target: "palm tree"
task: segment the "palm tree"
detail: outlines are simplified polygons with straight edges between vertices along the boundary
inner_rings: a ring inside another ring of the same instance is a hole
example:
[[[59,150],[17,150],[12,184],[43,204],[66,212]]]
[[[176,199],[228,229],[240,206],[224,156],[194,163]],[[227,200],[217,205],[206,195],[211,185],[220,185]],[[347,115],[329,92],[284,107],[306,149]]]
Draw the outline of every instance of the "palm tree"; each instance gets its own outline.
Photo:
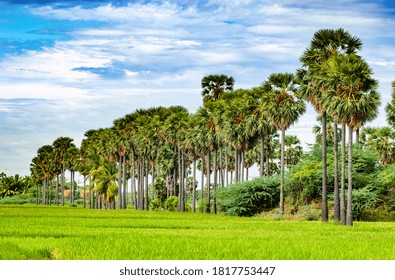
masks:
[[[295,165],[300,161],[303,154],[303,150],[299,139],[294,135],[289,135],[285,137],[285,165],[289,166],[294,165]]]
[[[326,140],[326,109],[322,102],[322,94],[329,89],[322,85],[318,80],[319,76],[322,75],[323,69],[330,58],[339,54],[350,54],[355,53],[362,47],[362,43],[359,38],[351,36],[348,32],[341,28],[336,30],[330,29],[319,29],[314,35],[309,47],[304,52],[300,59],[303,65],[303,69],[298,69],[298,76],[300,80],[300,91],[303,95],[305,99],[309,101],[317,112],[322,116],[322,220],[327,222],[328,218],[327,187],[327,183]],[[339,204],[335,200],[335,213],[338,213]],[[335,198],[338,197],[338,190],[335,189]],[[336,214],[335,221],[339,218]],[[335,161],[338,160],[336,156]]]
[[[387,120],[390,126],[391,125],[395,130],[395,79],[392,83],[392,95],[391,93],[392,98],[389,104],[388,102],[385,108],[385,111],[387,115]]]
[[[116,172],[116,168],[115,164],[105,160],[103,160],[100,165],[98,169],[91,170],[90,174],[93,178],[93,182],[95,185],[95,190],[99,196],[102,196],[105,203],[105,208],[112,208],[113,203],[118,191],[118,187],[115,181],[118,175]]]
[[[352,226],[352,218],[352,146],[353,130],[357,128],[368,119],[377,114],[378,107],[380,104],[380,97],[376,91],[377,81],[372,78],[373,72],[367,63],[358,56],[353,54],[347,55],[340,54],[331,58],[328,62],[326,69],[326,74],[323,78],[324,84],[328,85],[329,90],[323,95],[323,102],[328,112],[344,125],[347,125],[349,130],[348,135],[348,196],[346,216],[346,225]]]
[[[58,137],[53,143],[53,147],[54,149],[56,162],[60,163],[61,169],[61,188],[62,202],[62,206],[64,206],[64,197],[65,177],[65,172],[67,168],[68,162],[69,151],[71,147],[75,147],[76,146],[72,143],[73,141],[74,140],[68,137]]]
[[[203,99],[204,103],[211,101],[215,101],[221,99],[224,93],[232,91],[235,82],[233,77],[221,74],[219,75],[208,75],[203,77],[201,82],[202,92]]]
[[[368,150],[375,151],[380,153],[380,160],[383,165],[387,165],[395,163],[395,132],[389,127],[382,127],[378,128],[372,127],[363,127],[361,134],[361,143],[363,147]]]
[[[42,203],[47,205],[48,200],[46,199],[47,195],[47,187],[48,183],[51,179],[54,174],[55,169],[54,158],[54,149],[52,145],[45,145],[40,147],[37,152],[37,156],[32,159],[31,168],[31,172],[34,177],[40,179],[42,182]],[[36,192],[36,197],[37,195],[36,203],[39,204],[39,192],[37,187]]]
[[[296,87],[294,75],[289,73],[276,73],[270,75],[268,79],[263,86],[264,92],[260,100],[259,110],[264,114],[268,116],[269,120],[273,123],[276,128],[281,131],[281,159],[280,163],[281,165],[280,170],[281,174],[280,181],[280,213],[284,213],[284,165],[285,161],[284,157],[285,135],[285,130],[298,120],[299,116],[303,114],[305,110],[305,105],[303,101],[296,96]]]

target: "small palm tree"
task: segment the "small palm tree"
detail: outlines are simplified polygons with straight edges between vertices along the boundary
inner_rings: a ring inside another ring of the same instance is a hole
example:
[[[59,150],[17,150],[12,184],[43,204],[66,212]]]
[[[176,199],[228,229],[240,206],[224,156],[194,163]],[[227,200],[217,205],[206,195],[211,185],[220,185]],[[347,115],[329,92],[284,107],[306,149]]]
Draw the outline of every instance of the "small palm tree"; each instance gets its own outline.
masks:
[[[117,179],[118,175],[116,165],[108,161],[103,160],[100,165],[97,169],[93,169],[90,173],[93,179],[93,183],[96,185],[94,189],[98,196],[102,196],[106,206],[106,208],[112,208],[113,203],[118,192],[118,188],[117,184],[115,180]]]

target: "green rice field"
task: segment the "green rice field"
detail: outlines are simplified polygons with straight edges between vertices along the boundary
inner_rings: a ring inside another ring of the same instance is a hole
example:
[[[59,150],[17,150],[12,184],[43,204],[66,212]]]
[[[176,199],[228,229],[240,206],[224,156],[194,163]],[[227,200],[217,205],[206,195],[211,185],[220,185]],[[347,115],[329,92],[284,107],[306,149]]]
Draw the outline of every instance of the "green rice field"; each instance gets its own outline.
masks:
[[[229,217],[221,215],[193,213],[148,212],[129,210],[94,210],[81,208],[27,205],[0,205],[0,260],[47,259],[80,260],[252,260],[395,260],[395,223],[385,222],[368,223],[355,222],[353,227],[346,227],[330,223],[312,222],[270,221],[259,218],[249,218]]]

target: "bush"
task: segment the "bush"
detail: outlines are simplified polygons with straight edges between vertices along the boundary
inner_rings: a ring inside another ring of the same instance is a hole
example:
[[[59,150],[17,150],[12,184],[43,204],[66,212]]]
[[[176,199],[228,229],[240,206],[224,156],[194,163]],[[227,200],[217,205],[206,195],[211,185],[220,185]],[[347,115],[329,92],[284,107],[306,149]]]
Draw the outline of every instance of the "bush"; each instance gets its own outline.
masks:
[[[279,202],[279,190],[280,180],[278,175],[258,178],[251,181],[235,183],[228,187],[219,189],[217,195],[218,203],[221,209],[226,212],[226,214],[233,216],[252,216],[263,211],[263,210],[272,208]]]
[[[163,210],[164,206],[163,203],[160,198],[156,198],[150,202],[150,209],[154,211],[158,211]]]
[[[171,196],[166,200],[164,205],[166,210],[173,212],[179,211],[178,210],[178,197],[176,196]]]
[[[371,210],[378,204],[379,200],[379,194],[370,186],[368,186],[361,189],[355,190],[353,190],[352,197],[352,206],[353,218],[356,220],[361,220],[362,211]]]

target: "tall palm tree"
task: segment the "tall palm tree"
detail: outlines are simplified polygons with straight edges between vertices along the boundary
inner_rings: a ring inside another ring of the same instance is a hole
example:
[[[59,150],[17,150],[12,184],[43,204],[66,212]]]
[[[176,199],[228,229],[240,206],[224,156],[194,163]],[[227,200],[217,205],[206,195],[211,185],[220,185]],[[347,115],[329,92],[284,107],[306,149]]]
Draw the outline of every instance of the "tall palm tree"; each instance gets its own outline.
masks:
[[[322,95],[327,89],[316,79],[321,75],[325,66],[330,58],[339,54],[349,54],[356,53],[362,47],[362,43],[360,39],[352,36],[342,28],[340,29],[321,29],[315,32],[309,47],[304,52],[300,59],[304,67],[298,70],[298,75],[300,79],[300,90],[306,100],[310,102],[314,108],[322,117],[322,204],[322,220],[327,222],[328,218],[327,185],[326,138],[326,115],[327,111],[325,107],[322,103]],[[338,213],[339,203],[335,200],[335,212]],[[335,198],[338,197],[338,190],[335,188]],[[340,218],[335,214],[335,220]]]
[[[260,100],[259,110],[264,114],[268,116],[269,120],[273,123],[276,128],[281,131],[281,153],[280,170],[281,174],[280,181],[280,213],[284,213],[284,165],[285,161],[284,156],[285,136],[285,132],[291,125],[297,121],[300,116],[305,112],[305,103],[299,98],[296,95],[297,88],[296,87],[294,75],[289,73],[275,73],[270,75],[268,79],[263,86],[264,92]]]
[[[348,135],[348,188],[346,218],[346,225],[353,225],[352,214],[352,146],[353,130],[359,127],[362,123],[376,115],[380,104],[380,99],[379,95],[376,91],[377,85],[377,81],[372,78],[373,72],[367,63],[359,56],[352,54],[345,55],[341,54],[331,58],[328,62],[326,69],[326,74],[323,78],[323,82],[328,85],[329,90],[323,95],[323,102],[329,113],[337,119],[341,123],[347,125],[349,130]]]
[[[211,101],[215,101],[221,99],[224,93],[232,91],[235,82],[233,77],[222,74],[218,74],[220,75],[208,75],[203,77],[201,81],[202,93],[204,103]]]
[[[69,151],[71,147],[76,147],[73,143],[73,139],[72,139],[68,137],[59,137],[53,142],[53,146],[55,153],[55,157],[56,161],[60,164],[61,168],[61,188],[62,202],[62,206],[64,206],[64,197],[65,177],[65,172],[68,166],[68,161]]]

